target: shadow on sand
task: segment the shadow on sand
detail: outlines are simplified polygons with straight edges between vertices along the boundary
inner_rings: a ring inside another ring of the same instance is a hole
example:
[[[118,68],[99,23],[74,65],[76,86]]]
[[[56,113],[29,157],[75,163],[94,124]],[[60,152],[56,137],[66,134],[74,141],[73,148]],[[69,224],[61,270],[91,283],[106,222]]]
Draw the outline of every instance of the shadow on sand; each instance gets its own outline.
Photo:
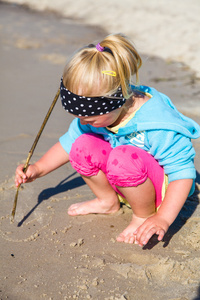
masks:
[[[194,194],[186,200],[184,205],[178,216],[174,222],[169,228],[168,232],[165,235],[163,241],[164,242],[163,247],[167,247],[171,239],[182,227],[186,222],[193,214],[199,204],[199,200],[198,196],[200,192],[197,185],[196,185]],[[44,200],[48,200],[51,197],[63,192],[66,192],[67,190],[79,187],[85,184],[85,183],[81,177],[77,177],[73,179],[69,180],[72,177],[78,173],[74,172],[58,184],[57,186],[46,189],[41,192],[38,197],[38,201],[36,205],[30,210],[18,224],[17,226],[20,227],[33,212]],[[155,234],[150,240],[148,244],[143,247],[143,250],[149,250],[159,243]],[[199,183],[200,179],[200,175],[197,171],[197,178],[196,182]]]
[[[198,289],[198,293],[197,296],[192,300],[200,300],[200,285]]]
[[[48,200],[51,197],[66,191],[70,189],[70,190],[81,186],[85,184],[85,183],[81,177],[77,177],[73,179],[69,180],[72,177],[78,173],[76,172],[75,172],[71,174],[59,183],[57,186],[49,188],[46,189],[41,192],[38,197],[38,201],[36,205],[30,210],[18,224],[17,226],[20,227],[26,220],[34,211],[44,200]]]

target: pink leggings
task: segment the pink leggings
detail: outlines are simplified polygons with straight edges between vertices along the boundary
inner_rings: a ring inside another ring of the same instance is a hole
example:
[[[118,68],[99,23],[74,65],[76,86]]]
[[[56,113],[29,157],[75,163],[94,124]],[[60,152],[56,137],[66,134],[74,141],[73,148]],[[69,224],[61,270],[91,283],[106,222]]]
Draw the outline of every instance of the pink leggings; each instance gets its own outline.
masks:
[[[151,180],[154,186],[156,195],[155,206],[158,208],[162,201],[162,187],[164,179],[164,170],[150,154],[140,148],[130,145],[122,145],[115,148],[111,148],[110,144],[104,140],[101,136],[94,134],[84,134],[79,136],[73,144],[70,153],[70,161],[73,168],[82,175],[88,177],[96,175],[101,170],[105,173],[106,177],[113,188],[116,192],[124,197],[122,193],[118,190],[116,186],[126,187],[137,186],[146,181],[147,177]]]

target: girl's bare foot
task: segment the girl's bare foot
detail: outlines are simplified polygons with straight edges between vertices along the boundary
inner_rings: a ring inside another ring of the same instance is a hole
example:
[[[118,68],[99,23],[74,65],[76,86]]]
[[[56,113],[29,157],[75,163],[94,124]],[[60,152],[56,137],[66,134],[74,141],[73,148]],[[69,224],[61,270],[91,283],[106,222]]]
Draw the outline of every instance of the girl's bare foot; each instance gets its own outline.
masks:
[[[133,216],[131,222],[127,228],[117,237],[117,241],[120,242],[131,243],[129,244],[135,243],[135,237],[134,233],[138,227],[142,225],[147,218],[143,218],[137,217],[137,216],[133,214]]]
[[[112,201],[103,201],[97,198],[94,199],[89,201],[87,201],[74,204],[71,205],[68,210],[68,214],[72,216],[82,215],[91,214],[109,214],[117,212],[119,210],[120,206],[118,199],[119,198],[117,198]]]

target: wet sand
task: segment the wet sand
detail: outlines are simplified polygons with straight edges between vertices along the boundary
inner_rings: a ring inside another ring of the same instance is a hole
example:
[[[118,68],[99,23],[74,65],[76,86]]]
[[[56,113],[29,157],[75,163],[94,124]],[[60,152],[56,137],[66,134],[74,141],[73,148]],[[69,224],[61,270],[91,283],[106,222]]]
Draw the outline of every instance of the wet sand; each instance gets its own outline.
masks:
[[[51,299],[97,299],[101,300],[146,299],[196,300],[200,298],[200,237],[199,233],[200,225],[199,191],[200,181],[200,141],[193,141],[197,154],[195,161],[198,172],[195,195],[188,199],[176,221],[171,227],[163,241],[158,243],[154,237],[147,246],[142,249],[136,245],[121,244],[115,241],[116,236],[127,226],[131,218],[131,211],[123,206],[118,213],[110,216],[98,215],[71,217],[67,216],[67,208],[74,202],[91,199],[93,195],[77,174],[67,165],[35,182],[25,185],[19,194],[18,204],[14,224],[10,224],[10,215],[16,190],[14,184],[14,174],[16,166],[25,160],[46,113],[57,91],[65,62],[69,55],[76,49],[84,44],[99,40],[107,34],[104,30],[94,26],[88,26],[77,20],[68,19],[50,12],[38,13],[25,8],[0,2],[0,87],[1,93],[0,108],[0,123],[1,127],[0,146],[1,169],[0,174],[0,198],[1,204],[0,227],[1,251],[0,250],[1,266],[0,299],[22,300]],[[200,83],[193,71],[180,62],[167,62],[155,56],[151,57],[143,53],[144,65],[141,71],[140,79],[142,83],[153,86],[170,96],[173,101],[182,112],[198,121],[200,114]],[[67,129],[72,118],[62,109],[59,100],[39,142],[31,161],[37,160]]]

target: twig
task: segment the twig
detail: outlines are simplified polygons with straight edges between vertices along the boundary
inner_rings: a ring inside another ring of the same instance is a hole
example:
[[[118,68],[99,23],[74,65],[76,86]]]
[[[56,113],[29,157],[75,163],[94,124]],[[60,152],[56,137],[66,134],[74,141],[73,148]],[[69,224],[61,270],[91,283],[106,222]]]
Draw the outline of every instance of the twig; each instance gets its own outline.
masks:
[[[54,107],[56,103],[60,93],[60,89],[59,88],[50,107],[46,115],[38,133],[30,150],[25,164],[23,170],[23,171],[25,174],[27,170],[29,165],[29,162],[32,156],[39,139],[47,122]],[[13,205],[13,207],[11,215],[11,221],[13,224],[15,215],[16,210],[18,195],[21,184],[20,184],[17,189]]]

